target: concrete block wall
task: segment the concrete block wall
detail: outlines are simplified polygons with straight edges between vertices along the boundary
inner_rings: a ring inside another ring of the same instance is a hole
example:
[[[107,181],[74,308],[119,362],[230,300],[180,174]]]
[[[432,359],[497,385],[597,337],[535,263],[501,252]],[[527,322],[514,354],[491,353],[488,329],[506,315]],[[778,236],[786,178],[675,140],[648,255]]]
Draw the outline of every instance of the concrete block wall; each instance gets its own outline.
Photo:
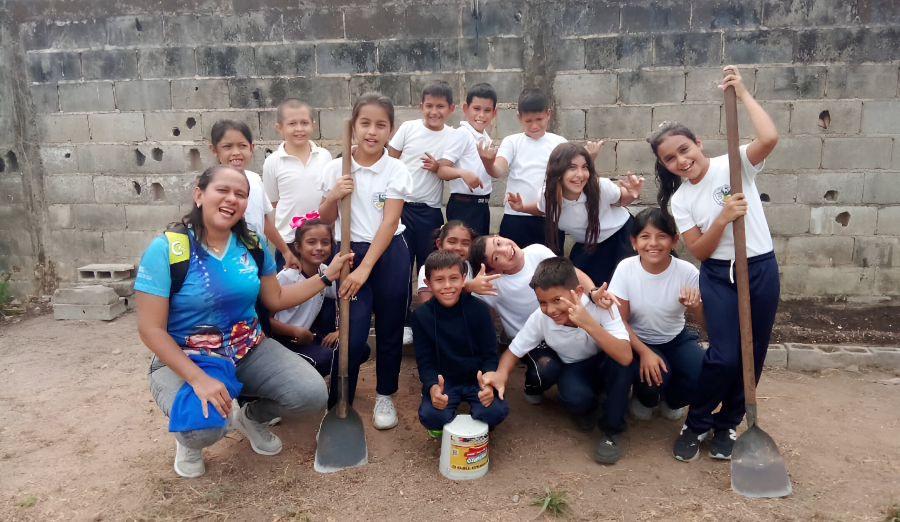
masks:
[[[159,1],[151,8],[135,0],[83,0],[77,7],[49,0],[10,0],[0,8],[6,26],[1,51],[24,87],[0,104],[0,120],[17,105],[26,108],[9,135],[10,151],[18,141],[35,144],[21,176],[29,209],[0,202],[0,215],[30,214],[16,223],[36,231],[28,243],[0,229],[0,271],[18,262],[23,287],[74,279],[76,266],[93,262],[135,262],[149,240],[186,210],[196,173],[212,163],[207,140],[212,123],[223,117],[245,120],[259,139],[252,168],[259,173],[265,156],[281,141],[273,129],[275,104],[286,96],[303,97],[316,107],[318,124],[313,137],[334,150],[354,97],[377,88],[396,101],[398,122],[418,117],[416,106],[423,86],[437,78],[451,82],[459,99],[471,84],[487,80],[499,91],[500,111],[490,131],[497,140],[518,131],[514,104],[523,87],[540,87],[552,98],[555,111],[551,129],[573,140],[607,139],[597,164],[605,176],[616,177],[630,171],[646,175],[645,193],[633,210],[655,203],[654,160],[644,137],[662,121],[677,119],[696,131],[709,155],[725,153],[722,95],[717,87],[724,63],[739,64],[746,84],[774,119],[782,138],[758,180],[782,269],[782,293],[789,296],[899,294],[900,269],[893,251],[900,240],[900,142],[900,44],[900,3],[869,0],[753,0],[725,0],[596,2],[533,0],[479,0],[476,18],[470,1],[337,0],[316,4],[283,0],[210,0],[202,2]],[[492,199],[496,227],[502,214],[502,179]],[[740,127],[744,141],[752,139],[752,128],[741,108]],[[17,190],[8,172],[1,172],[0,189]],[[459,108],[450,121],[455,125],[462,117]]]

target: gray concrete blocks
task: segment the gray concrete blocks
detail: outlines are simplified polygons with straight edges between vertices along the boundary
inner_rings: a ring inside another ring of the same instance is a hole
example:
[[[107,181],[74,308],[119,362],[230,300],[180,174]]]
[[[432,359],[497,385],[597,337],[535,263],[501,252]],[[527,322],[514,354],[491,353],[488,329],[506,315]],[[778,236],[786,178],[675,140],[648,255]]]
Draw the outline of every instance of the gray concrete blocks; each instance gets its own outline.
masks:
[[[83,204],[71,206],[73,220],[77,228],[87,230],[115,230],[123,228],[125,224],[125,212],[124,207],[113,205]]]
[[[134,142],[146,140],[146,133],[144,129],[144,113],[100,113],[89,115],[92,142],[121,142],[125,141]]]
[[[282,14],[278,11],[256,11],[237,15],[224,17],[222,40],[227,43],[235,43],[283,41],[284,37]]]
[[[274,127],[277,121],[277,116],[276,111],[272,110],[259,112],[260,132],[260,140],[265,141],[274,141],[278,142],[283,141],[283,137]],[[321,138],[318,112],[316,111],[311,115],[315,120],[314,127],[309,139],[317,140]],[[270,147],[269,150],[274,150],[274,147]],[[258,151],[256,153],[263,153]]]
[[[97,254],[103,252],[103,246],[102,231],[76,230],[52,230],[48,233],[50,237],[46,244],[48,257],[55,262],[65,267],[70,274],[69,280],[75,279],[77,274],[74,263],[88,262],[96,258]]]
[[[379,92],[391,98],[395,106],[404,106],[417,105],[421,98],[421,88],[411,97],[410,82],[410,77],[404,75],[390,76],[355,76],[350,79],[350,99],[354,100],[363,94],[372,91]],[[460,93],[458,89],[454,89],[454,102],[459,102]]]
[[[623,72],[618,75],[619,87],[619,102],[627,104],[675,103],[682,102],[685,96],[685,72],[676,70],[638,70],[634,71]]]
[[[686,31],[690,30],[691,16],[691,6],[682,2],[671,0],[666,0],[657,2],[625,5],[621,6],[621,32],[657,32]]]
[[[876,235],[889,235],[900,236],[900,206],[896,205],[884,207],[878,209]]]
[[[89,173],[164,173],[181,172],[184,166],[183,153],[180,147],[168,145],[161,145],[155,146],[144,143],[137,145],[84,145],[79,150],[79,165],[82,172]]]
[[[896,348],[879,348],[877,354],[872,351],[877,349],[859,346],[822,345],[787,343],[788,359],[787,369],[793,371],[813,371],[831,368],[839,369],[853,366],[857,367],[866,366],[882,366],[890,368],[895,367],[884,363],[896,362],[897,357],[900,353]]]
[[[201,113],[201,120],[202,128],[208,132],[217,121],[226,119],[244,122],[249,126],[253,135],[258,137],[259,133],[259,119],[258,112],[254,111],[217,111],[213,112],[205,112]],[[171,170],[166,173],[177,172],[178,171]]]
[[[790,119],[790,134],[859,134],[862,117],[863,103],[859,101],[840,101],[810,100],[808,101],[795,101],[792,105]],[[820,125],[824,110],[828,113],[828,127],[824,128]]]
[[[55,304],[80,305],[108,305],[118,303],[119,297],[114,289],[99,285],[82,285],[65,288],[59,288],[55,290],[51,302]]]
[[[692,7],[691,20],[691,27],[693,31],[702,30],[712,31],[716,30],[753,29],[759,27],[762,15],[760,3],[749,3],[738,0],[725,0],[714,2],[699,2]]]
[[[46,175],[65,174],[70,174],[78,172],[77,148],[74,146],[60,146],[56,147],[45,145],[40,148],[40,153],[41,163],[44,169]]]
[[[578,109],[561,109],[554,112],[556,120],[556,129],[554,132],[571,140],[582,140],[585,136],[585,121],[586,115],[584,110]]]
[[[618,5],[601,2],[593,2],[585,4],[574,4],[568,3],[564,4],[563,20],[567,20],[562,29],[565,35],[587,35],[592,34],[615,33],[619,28],[619,9]]]
[[[147,110],[166,110],[172,108],[171,88],[168,80],[151,80],[149,81],[125,81],[116,82],[115,86],[117,109],[126,111]]]
[[[165,43],[170,46],[192,46],[221,41],[224,28],[221,15],[195,14],[173,15],[165,16]]]
[[[856,265],[864,267],[900,268],[900,260],[896,254],[900,254],[900,238],[892,237],[857,237],[856,240],[853,260]]]
[[[862,131],[866,134],[900,134],[900,101],[896,100],[881,100],[879,101],[867,101],[863,103],[863,108]]]
[[[80,79],[82,75],[81,59],[79,53],[69,52],[60,52],[58,53],[28,53],[27,56],[29,77],[32,82],[40,82],[38,83],[61,81],[65,80],[68,81]]]
[[[865,268],[849,266],[831,267],[817,267],[785,266],[780,269],[783,275],[781,279],[782,296],[835,296],[858,295],[871,295],[875,292],[876,274],[876,268]]]
[[[798,175],[797,201],[802,203],[823,205],[832,203],[837,204],[857,204],[862,202],[865,174],[860,172],[818,172]]]
[[[810,233],[816,234],[854,236],[874,234],[877,217],[877,211],[876,207],[858,206],[828,206],[824,207],[813,207],[811,211],[810,224]]]
[[[341,139],[342,133],[342,124],[343,120],[351,116],[351,111],[348,109],[340,110],[323,110],[319,112],[319,117],[318,126],[320,130],[322,139],[331,140],[337,140]]]
[[[723,72],[722,68],[716,67],[710,68],[692,68],[686,72],[686,90],[685,101],[714,101],[718,102],[724,100],[722,90],[718,88],[723,79]],[[741,72],[744,82],[748,89],[752,91],[752,88],[755,81],[755,70],[742,70]]]
[[[107,176],[98,175],[91,178],[94,187],[95,199],[97,203],[116,204],[146,202],[150,202],[150,193],[145,191],[146,181],[145,177],[139,175]]]
[[[45,176],[43,189],[45,201],[49,203],[94,203],[94,187],[92,177],[85,175],[65,175],[63,176]]]
[[[430,3],[419,5],[409,5],[406,10],[406,18],[407,36],[411,38],[450,38],[458,36],[459,30],[460,6],[452,4],[446,5]]]
[[[130,49],[122,50],[106,50],[86,51],[81,53],[83,77],[87,80],[105,80],[132,79],[137,77],[137,51]]]
[[[75,227],[75,225],[72,214],[71,205],[48,205],[48,224],[51,229],[71,229]]]
[[[629,171],[636,174],[640,174],[646,177],[653,176],[655,172],[654,168],[656,162],[649,145],[645,140],[619,140],[616,145],[616,150],[617,162],[616,169],[619,174]]]
[[[285,41],[300,41],[338,39],[344,37],[343,13],[339,10],[317,9],[302,9],[300,10],[288,10],[283,13],[284,37]]]
[[[517,103],[524,86],[522,73],[518,72],[467,72],[465,75],[465,84],[468,86],[484,82],[491,84],[497,92],[499,103]]]
[[[318,77],[314,78],[290,78],[287,85],[287,94],[294,97],[298,97],[307,101],[315,108],[334,108],[349,107],[351,103],[349,92],[349,82],[346,78],[332,77]]]
[[[770,102],[764,101],[759,103],[765,110],[775,125],[782,140],[789,135],[792,121],[791,116],[791,104],[787,102]],[[742,105],[739,105],[738,114],[738,124],[739,136],[743,139],[751,139],[755,138],[755,131],[747,112]],[[725,114],[724,109],[721,113],[721,119],[720,128],[723,135],[726,129]],[[719,90],[720,96],[723,91]]]
[[[622,34],[624,35],[607,36],[585,39],[585,64],[587,69],[592,70],[625,69],[635,69],[650,66],[653,60],[653,48],[650,35],[640,35]]]
[[[439,69],[440,61],[438,42],[413,40],[390,40],[378,43],[378,70],[385,73],[402,72],[431,71]]]
[[[491,39],[491,64],[494,69],[520,69],[524,67],[524,39],[519,37],[495,37]]]
[[[160,233],[165,230],[170,223],[180,220],[184,214],[179,205],[124,205],[124,217],[128,230],[140,230],[155,231]]]
[[[267,45],[256,47],[256,57],[257,73],[261,76],[306,76],[316,73],[316,66],[315,45],[311,43],[297,44]]]
[[[196,59],[194,48],[190,47],[168,47],[166,48],[142,49],[138,50],[138,71],[141,78],[146,79],[159,78],[164,79],[194,77],[197,73]]]
[[[212,80],[172,80],[171,85],[173,109],[205,109],[228,108],[230,104],[229,86],[227,80],[216,79]]]
[[[94,264],[86,265],[78,268],[78,277],[79,281],[92,283],[97,282],[119,281],[131,278],[134,274],[134,264],[104,263],[96,263]]]
[[[877,204],[896,204],[900,199],[900,173],[894,172],[866,172],[865,177],[862,203]]]
[[[557,71],[569,71],[584,70],[586,67],[585,52],[585,41],[581,39],[566,39],[558,41],[558,56],[559,60],[557,66]]]
[[[112,82],[92,82],[88,83],[59,84],[60,107],[63,112],[86,112],[115,110],[115,101]]]
[[[54,143],[73,142],[83,142],[90,141],[91,137],[90,131],[88,125],[87,115],[81,114],[47,114],[37,116],[38,129],[41,137],[44,142]]]
[[[164,39],[162,15],[140,15],[111,18],[107,20],[108,38],[108,45],[116,47],[153,46],[162,46]]]
[[[30,88],[31,92],[32,102],[36,112],[40,114],[43,113],[53,113],[59,111],[59,96],[57,83],[52,84],[32,85]]]
[[[196,54],[198,75],[208,77],[247,77],[255,74],[255,59],[254,48],[241,46],[209,46],[209,47],[196,47]]]
[[[717,32],[708,33],[665,33],[654,35],[654,65],[663,66],[681,66],[688,67],[718,65],[722,63],[722,34]]]
[[[804,234],[810,231],[810,208],[806,206],[791,204],[767,204],[763,206],[769,228],[773,235],[787,235]]]
[[[763,0],[763,24],[769,27],[825,26],[834,25],[846,25],[852,23],[856,15],[854,6],[842,3],[835,4],[823,2],[809,3],[804,0]]]
[[[376,68],[376,46],[374,42],[356,42],[352,43],[322,43],[316,45],[316,61],[318,74],[353,74],[374,72]]]
[[[790,265],[808,267],[833,267],[851,264],[854,247],[854,238],[846,236],[835,236],[819,237],[798,236],[788,238],[788,253],[787,260]]]
[[[99,48],[107,44],[108,38],[105,22],[101,19],[86,19],[88,20],[68,21],[43,20],[34,23],[29,42],[32,49],[75,49]]]
[[[65,304],[53,304],[54,318],[58,320],[100,320],[109,321],[114,319],[126,311],[125,298],[119,298],[115,303],[106,305],[87,305]]]
[[[900,295],[900,269],[877,268],[876,271],[874,291],[879,295],[889,295],[893,296]]]
[[[894,44],[900,36],[900,28],[894,27],[885,27],[881,28],[868,28],[866,41],[867,51],[867,59],[874,62],[881,62],[897,60],[900,56],[900,47]]]
[[[615,74],[605,73],[583,73],[579,74],[561,74],[556,76],[554,83],[554,92],[561,107],[583,108],[587,106],[612,104],[616,102],[618,93],[617,78]]]
[[[143,117],[148,140],[156,141],[190,141],[205,139],[200,122],[200,113],[196,112],[146,112]]]
[[[508,35],[523,36],[525,29],[525,16],[528,12],[529,6],[524,0],[508,0],[501,3],[488,2],[480,4],[480,17],[477,21],[470,16],[461,16],[462,34],[467,37],[476,36],[487,36]]]
[[[788,352],[784,345],[778,344],[769,344],[764,364],[765,366],[786,369],[788,365]]]
[[[826,169],[889,169],[891,165],[892,138],[887,137],[843,138],[833,137],[835,138],[825,138],[825,145],[822,158],[822,167]]]
[[[489,66],[490,43],[487,38],[465,38],[461,39],[440,40],[440,65],[442,71],[463,71],[486,70]]]
[[[287,97],[289,79],[284,78],[241,78],[230,81],[231,106],[235,108],[267,108],[275,106]]]
[[[344,12],[344,19],[346,38],[350,40],[375,40],[389,38],[401,38],[405,36],[405,24],[406,13],[403,5],[390,5],[388,6],[363,6],[353,9]]]
[[[591,139],[598,138],[645,139],[651,128],[651,107],[645,107],[610,106],[612,107],[599,107],[588,109],[587,114],[587,137]],[[650,153],[649,144],[644,151]]]
[[[811,136],[808,137],[781,138],[775,148],[766,160],[765,168],[769,171],[795,171],[801,169],[818,169],[822,163],[822,138]]]
[[[776,204],[793,203],[797,201],[798,183],[798,179],[797,175],[785,173],[781,174],[771,174],[764,171],[756,175],[756,184],[762,201],[766,201]]]
[[[499,109],[497,116],[494,121],[497,130],[496,135],[494,138],[494,145],[499,145],[497,138],[501,139],[513,134],[522,132],[521,126],[517,118],[517,114],[515,109]],[[493,181],[495,187],[498,180]]]
[[[876,99],[895,98],[898,79],[898,68],[890,64],[862,64],[858,65],[833,65],[828,67],[827,73],[828,77],[826,97],[833,99]]]
[[[824,97],[825,79],[825,67],[819,66],[796,66],[792,67],[767,67],[758,69],[756,77],[756,98],[763,100],[794,99],[811,99]]]
[[[844,62],[857,63],[865,59],[868,33],[867,28],[836,28],[809,29],[797,31],[793,51],[794,61],[798,63],[809,62]]]
[[[698,137],[717,136],[721,133],[719,124],[721,109],[719,105],[705,104],[700,105],[690,104],[681,105],[666,105],[654,107],[653,112],[651,128],[656,129],[663,121],[677,121],[685,125]]]
[[[129,299],[133,299],[134,293],[134,285],[136,280],[135,276],[130,278],[112,281],[95,281],[94,284],[105,288],[111,289],[120,297],[124,297]],[[62,282],[59,287],[61,289],[77,288],[86,286],[86,283],[80,282]]]
[[[103,241],[104,247],[103,252],[107,255],[113,255],[136,259],[140,258],[144,251],[150,243],[161,232],[158,230],[145,232],[117,230],[119,231],[107,231],[103,233]]]

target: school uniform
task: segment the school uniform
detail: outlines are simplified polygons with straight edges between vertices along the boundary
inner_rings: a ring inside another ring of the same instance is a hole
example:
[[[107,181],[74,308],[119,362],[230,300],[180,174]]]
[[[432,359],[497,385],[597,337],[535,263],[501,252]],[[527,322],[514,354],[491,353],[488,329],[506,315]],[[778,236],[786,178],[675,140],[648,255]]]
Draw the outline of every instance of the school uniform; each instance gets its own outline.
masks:
[[[522,133],[512,135],[504,138],[496,155],[506,159],[509,165],[509,169],[506,192],[514,194],[518,193],[526,204],[537,200],[545,180],[547,166],[550,155],[557,145],[568,141],[563,137],[552,133],[546,132],[540,139],[533,139]],[[521,248],[538,243],[545,244],[544,218],[513,210],[507,202],[504,210],[504,214],[500,227],[499,234],[514,241]]]
[[[275,313],[274,319],[280,322],[308,329],[315,335],[313,341],[304,345],[297,344],[290,336],[278,335],[272,336],[286,347],[308,361],[323,377],[330,374],[334,359],[335,349],[323,346],[322,341],[326,335],[336,330],[335,319],[336,321],[334,302],[337,298],[337,284],[325,288],[308,300],[295,307]],[[275,275],[281,285],[285,286],[309,279],[301,270],[287,268]],[[326,265],[322,264],[317,274],[311,277],[316,277],[324,271]],[[332,307],[323,307],[326,301],[331,301]]]
[[[257,173],[247,170],[243,171],[248,179],[250,189],[248,196],[248,201],[244,216],[245,221],[249,229],[256,233],[259,238],[265,239],[265,216],[274,209],[264,189],[264,185],[260,177]]]
[[[737,292],[734,276],[734,247],[733,224],[728,223],[712,256],[701,264],[699,281],[710,346],[706,353],[699,380],[702,384],[691,402],[686,424],[694,433],[704,433],[710,430],[734,429],[741,421],[745,412]],[[748,205],[745,224],[749,274],[755,379],[759,382],[777,309],[780,292],[778,269],[774,254],[772,241],[755,180],[764,163],[752,165],[746,155],[747,144],[740,147],[743,191]],[[708,171],[698,183],[683,182],[672,197],[672,214],[681,233],[697,226],[704,234],[722,210],[725,198],[731,195],[728,156],[711,157]],[[716,414],[712,413],[721,401],[722,407]]]
[[[402,218],[390,243],[374,266],[366,282],[351,301],[349,343],[349,375],[350,387],[348,401],[352,404],[360,366],[368,357],[370,351],[366,343],[373,311],[375,312],[377,394],[390,395],[397,391],[401,359],[403,328],[410,291],[410,255],[403,234],[405,228]],[[335,224],[336,241],[349,240],[354,257],[354,270],[363,261],[383,219],[383,210],[386,200],[403,200],[412,189],[412,177],[400,161],[390,157],[385,149],[381,158],[372,166],[364,167],[351,160],[354,189],[351,195],[351,238],[342,238],[340,212]],[[324,193],[330,191],[342,173],[342,160],[336,158],[327,165],[320,179],[320,190]],[[332,391],[328,406],[333,406],[337,399],[336,363],[331,379]]]
[[[607,394],[603,415],[600,420],[600,428],[607,434],[618,434],[626,429],[624,418],[632,379],[632,371],[629,366],[622,366],[606,354],[584,329],[557,324],[539,309],[532,313],[509,347],[510,351],[518,357],[527,357],[536,345],[543,342],[559,356],[561,367],[554,383],[545,378],[541,385],[544,391],[556,383],[560,402],[567,410],[577,415],[584,415],[596,406],[599,391],[603,389]],[[629,340],[628,333],[615,307],[605,310],[592,303],[586,293],[580,299],[590,314],[605,330],[618,339]]]
[[[423,265],[419,270],[417,281],[417,292],[419,291],[426,290],[430,291],[430,290],[425,280],[425,268]],[[466,271],[463,275],[464,275],[464,282],[465,282],[473,278],[472,268],[468,261],[465,261]]]
[[[662,372],[662,382],[659,386],[648,382],[640,382],[639,371],[640,361],[636,357],[633,364],[635,372],[634,394],[644,406],[652,408],[659,403],[661,394],[665,395],[666,401],[670,408],[677,409],[688,405],[697,387],[705,351],[697,342],[697,332],[686,326],[685,315],[686,307],[679,302],[678,298],[681,287],[699,287],[699,270],[687,261],[672,257],[669,266],[661,274],[651,274],[642,267],[640,257],[636,256],[623,260],[618,266],[609,287],[609,291],[629,303],[630,313],[628,322],[636,336],[651,350],[663,360],[668,372]]]
[[[635,254],[630,239],[633,218],[627,209],[615,205],[621,198],[621,189],[617,184],[607,178],[600,178],[599,225],[600,230],[594,250],[587,253],[585,246],[588,219],[587,196],[583,191],[576,200],[572,201],[563,198],[558,223],[559,230],[570,235],[575,242],[569,256],[574,265],[588,275],[597,286],[605,282],[609,282],[616,267],[621,260]],[[538,209],[542,212],[546,212],[546,203],[542,187],[537,204]]]
[[[491,139],[486,131],[478,132],[467,122],[463,122],[452,133],[442,158],[453,162],[453,167],[472,171],[478,176],[484,186],[470,190],[462,178],[449,181],[450,195],[446,209],[447,221],[460,220],[467,224],[478,235],[488,234],[490,229],[490,219],[489,202],[492,189],[492,179],[485,169],[477,148],[479,142],[491,143]]]
[[[406,227],[405,234],[413,264],[417,266],[424,266],[424,262],[434,245],[433,234],[445,222],[441,208],[443,201],[443,181],[435,173],[422,168],[422,159],[426,152],[439,161],[454,129],[446,124],[441,131],[434,131],[426,127],[422,119],[404,122],[390,141],[389,146],[401,152],[399,160],[405,165],[412,178],[412,188],[406,197],[402,215],[402,220]]]

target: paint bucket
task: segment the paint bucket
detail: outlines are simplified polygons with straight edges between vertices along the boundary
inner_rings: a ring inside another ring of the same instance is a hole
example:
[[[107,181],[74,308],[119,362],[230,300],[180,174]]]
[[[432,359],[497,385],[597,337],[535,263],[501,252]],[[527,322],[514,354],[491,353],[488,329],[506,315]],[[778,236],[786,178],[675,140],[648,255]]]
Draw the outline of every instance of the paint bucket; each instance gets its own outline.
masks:
[[[439,469],[444,476],[452,480],[466,480],[479,478],[487,474],[489,461],[489,428],[486,423],[472,419],[470,415],[458,415],[453,421],[445,425],[443,429],[441,454]]]

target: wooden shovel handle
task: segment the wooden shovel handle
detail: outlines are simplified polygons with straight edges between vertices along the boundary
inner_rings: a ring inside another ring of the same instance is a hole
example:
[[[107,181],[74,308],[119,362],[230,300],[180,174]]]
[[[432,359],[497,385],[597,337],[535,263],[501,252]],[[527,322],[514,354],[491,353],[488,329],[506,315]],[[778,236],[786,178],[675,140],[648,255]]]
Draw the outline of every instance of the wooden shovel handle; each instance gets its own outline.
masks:
[[[746,244],[745,221],[742,215],[733,222],[733,229],[735,257],[735,276],[737,288],[739,318],[745,399],[747,405],[756,405],[756,389],[749,284],[748,265]],[[730,86],[725,89],[725,100],[724,105],[726,124],[727,146],[730,171],[730,194],[742,193],[742,162],[740,157],[736,92],[734,88]],[[723,75],[727,75],[731,72],[726,68]],[[751,420],[748,415],[748,426]]]
[[[350,298],[339,298],[339,324],[338,377],[345,381],[348,377],[348,358],[350,319]],[[350,254],[351,234],[351,195],[347,194],[340,202],[341,232],[341,242],[340,255]],[[343,120],[342,137],[342,176],[351,176],[351,154],[352,134],[351,123],[349,119]],[[346,390],[343,390],[338,405],[338,417],[346,418],[347,406]],[[345,263],[341,271],[341,282],[345,281],[350,273],[349,263]]]

